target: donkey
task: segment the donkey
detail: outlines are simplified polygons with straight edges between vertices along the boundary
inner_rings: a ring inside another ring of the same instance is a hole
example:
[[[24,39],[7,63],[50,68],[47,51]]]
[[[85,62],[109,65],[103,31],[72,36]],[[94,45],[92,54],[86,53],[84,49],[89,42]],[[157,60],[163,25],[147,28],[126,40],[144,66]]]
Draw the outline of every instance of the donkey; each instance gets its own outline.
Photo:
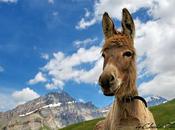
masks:
[[[111,109],[108,113],[107,117],[103,120],[97,123],[94,130],[144,130],[142,129],[149,130],[157,130],[155,122],[152,113],[148,110],[146,102],[142,97],[138,96],[138,92],[136,86],[136,67],[135,63],[136,55],[134,44],[135,26],[132,17],[129,12],[125,7],[122,11],[122,31],[117,31],[114,26],[114,24],[112,20],[106,12],[103,14],[102,25],[105,38],[105,42],[102,49],[102,57],[104,58],[103,71],[99,78],[99,84],[101,87],[103,94],[107,96],[115,96],[115,99]]]

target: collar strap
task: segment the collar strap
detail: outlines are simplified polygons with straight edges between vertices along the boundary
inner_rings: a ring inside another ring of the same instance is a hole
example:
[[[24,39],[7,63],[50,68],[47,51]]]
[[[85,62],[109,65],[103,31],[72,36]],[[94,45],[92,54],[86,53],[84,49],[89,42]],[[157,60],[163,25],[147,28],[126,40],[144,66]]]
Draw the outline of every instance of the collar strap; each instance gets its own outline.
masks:
[[[145,105],[147,108],[147,103],[145,99],[143,97],[137,96],[126,96],[128,97],[123,97],[122,100],[123,103],[130,103],[130,102],[135,100],[136,99],[141,100]]]

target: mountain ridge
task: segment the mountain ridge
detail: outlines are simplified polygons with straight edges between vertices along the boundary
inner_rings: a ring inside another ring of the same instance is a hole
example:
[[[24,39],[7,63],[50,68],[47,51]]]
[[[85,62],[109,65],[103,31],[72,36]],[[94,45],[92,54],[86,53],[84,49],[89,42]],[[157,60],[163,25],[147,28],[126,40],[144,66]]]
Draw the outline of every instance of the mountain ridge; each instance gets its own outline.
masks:
[[[90,102],[83,103],[76,100],[67,93],[63,91],[59,93],[57,92],[52,92],[40,97],[30,101],[24,104],[22,104],[13,109],[3,113],[0,113],[0,124],[4,127],[2,128],[10,130],[17,129],[22,129],[23,127],[26,129],[38,129],[42,126],[45,125],[54,130],[54,129],[61,128],[68,125],[75,123],[100,117],[102,117],[102,114],[95,105]]]

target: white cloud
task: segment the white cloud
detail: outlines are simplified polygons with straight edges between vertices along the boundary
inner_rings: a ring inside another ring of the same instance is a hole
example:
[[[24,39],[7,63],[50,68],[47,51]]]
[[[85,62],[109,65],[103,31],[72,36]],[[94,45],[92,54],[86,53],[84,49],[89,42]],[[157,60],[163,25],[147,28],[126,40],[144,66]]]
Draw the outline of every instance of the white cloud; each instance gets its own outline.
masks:
[[[76,52],[71,55],[67,56],[63,53],[62,52],[58,52],[53,54],[54,57],[43,67],[43,72],[48,75],[51,79],[51,83],[50,81],[47,85],[46,83],[46,88],[50,89],[54,89],[58,88],[63,89],[64,83],[67,81],[72,80],[77,82],[78,83],[84,82],[85,83],[95,83],[97,80],[101,70],[102,70],[102,61],[100,58],[100,54],[101,48],[96,46],[92,46],[91,48],[87,49],[81,48]],[[94,64],[90,70],[87,70],[81,67],[82,64],[90,65]]]
[[[122,1],[124,0],[98,0],[100,1],[95,1],[94,6],[93,12],[89,12],[89,14],[93,14],[88,16],[90,17],[86,17],[86,11],[85,14],[81,19],[76,26],[76,29],[85,29],[90,26],[94,25],[96,22],[101,21],[102,17],[102,15],[104,12],[108,12],[109,13],[111,17],[116,18],[120,20],[121,18],[121,12],[123,8],[128,8],[131,13],[133,13],[137,11],[139,9],[145,7],[145,8],[150,7],[148,8],[153,8],[154,4],[155,4],[154,0],[144,1],[146,0],[133,0],[135,1],[128,0]]]
[[[0,67],[0,72],[3,72],[4,70],[4,69],[1,65]]]
[[[93,38],[88,38],[84,40],[77,40],[73,42],[74,44],[77,48],[82,47],[84,47],[88,45],[92,45],[93,43],[97,41],[97,37]]]
[[[47,89],[59,89],[57,88],[63,89],[64,83],[65,82],[61,80],[56,78],[52,78],[52,83],[47,83],[46,86]]]
[[[79,80],[80,82],[89,83],[93,83],[97,84],[98,83],[98,79],[100,75],[102,72],[103,59],[99,58],[101,59],[98,59],[95,63],[95,64],[92,69],[88,70],[89,71],[85,71],[81,74],[83,75],[80,75]]]
[[[88,9],[86,7],[85,10],[85,17],[89,17],[90,15],[90,13]]]
[[[15,3],[18,1],[16,0],[0,0],[0,2],[4,2]]]
[[[174,68],[175,64],[175,57],[174,53],[175,47],[175,43],[174,45],[175,38],[173,35],[175,32],[175,30],[171,28],[175,28],[175,23],[173,24],[169,24],[170,21],[166,22],[163,18],[156,21],[151,21],[140,25],[140,29],[138,29],[138,34],[140,34],[143,36],[136,39],[136,46],[138,54],[138,55],[142,56],[146,53],[146,59],[138,65],[140,65],[140,66],[139,70],[143,70],[143,68],[147,68],[144,74],[142,74],[142,77],[146,75],[155,74],[157,74],[155,78],[152,80],[146,83],[141,84],[139,88],[139,91],[144,95],[155,94],[163,96],[169,99],[173,98],[175,94],[175,90],[174,92],[173,89],[175,85],[174,79],[175,72]],[[171,91],[171,94],[168,92]]]
[[[168,24],[172,25],[173,24],[175,23],[175,19],[174,15],[175,16],[173,12],[174,10],[175,1],[173,0],[160,0],[162,1],[158,0],[154,0],[153,3],[154,1],[154,7],[153,5],[151,9],[150,7],[150,13],[149,11],[150,15],[151,15],[156,19],[160,18],[163,19],[162,22]]]
[[[23,89],[19,91],[9,92],[10,91],[6,92],[2,92],[1,90],[0,95],[0,111],[5,111],[15,108],[17,105],[22,104],[26,102],[34,99],[39,97],[39,94],[38,94],[34,91],[31,89],[27,87],[28,88],[23,88]]]
[[[149,10],[154,19],[158,19],[153,21],[149,21],[146,23],[142,23],[136,20],[137,34],[136,42],[137,54],[140,56],[146,55],[146,57],[138,66],[140,73],[143,68],[146,68],[146,71],[140,77],[144,78],[144,76],[155,75],[155,77],[151,80],[147,82],[142,83],[139,87],[139,92],[143,95],[148,95],[153,94],[160,95],[166,98],[171,99],[175,97],[175,93],[174,88],[175,84],[174,80],[175,76],[175,68],[174,70],[175,62],[175,56],[174,52],[175,48],[175,43],[174,45],[175,38],[173,34],[175,34],[175,14],[171,12],[174,10],[173,4],[175,4],[175,1],[169,0],[171,1],[157,1],[156,6],[150,10]]]
[[[1,92],[0,95],[0,111],[3,112],[1,111],[6,111],[10,109],[14,108],[15,104],[14,100],[12,99],[11,95],[4,93]]]
[[[41,59],[42,58],[46,60],[50,59],[49,58],[49,55],[46,53],[42,53],[41,55]]]
[[[139,92],[143,95],[149,95],[151,94],[156,95],[160,95],[168,99],[171,99],[175,97],[175,88],[174,90],[175,82],[175,72],[174,74],[170,74],[164,73],[165,74],[160,74],[158,75],[152,80],[148,82],[142,83],[139,88]]]
[[[34,79],[29,80],[29,84],[35,84],[41,82],[46,82],[47,80],[43,74],[42,72],[38,72],[34,78]]]
[[[77,29],[84,29],[96,23],[97,22],[97,18],[92,16],[94,16],[94,14],[92,14],[86,7],[85,9],[85,13],[83,17],[81,19],[77,24],[75,27]],[[91,18],[92,17],[94,18]]]
[[[54,0],[48,0],[49,5],[50,4],[54,4]]]
[[[94,18],[90,20],[85,20],[85,18],[83,18],[78,22],[78,26],[77,24],[75,28],[78,29],[84,29],[96,23],[97,20]]]
[[[28,88],[23,88],[22,90],[13,92],[12,95],[12,96],[15,101],[17,105],[20,104],[22,104],[26,102],[34,99],[39,97],[39,94],[38,94],[34,91],[31,89],[27,87]]]

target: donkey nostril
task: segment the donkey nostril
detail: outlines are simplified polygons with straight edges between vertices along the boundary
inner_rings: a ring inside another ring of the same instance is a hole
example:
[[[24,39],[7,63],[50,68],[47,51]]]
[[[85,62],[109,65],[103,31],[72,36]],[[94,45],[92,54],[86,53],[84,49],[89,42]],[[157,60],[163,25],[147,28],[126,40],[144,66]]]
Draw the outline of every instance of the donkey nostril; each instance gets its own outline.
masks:
[[[115,76],[112,74],[108,75],[102,75],[99,77],[98,84],[102,87],[110,87],[111,85],[111,83],[112,85],[114,80],[115,82]]]
[[[107,79],[103,77],[99,77],[99,81],[98,82],[101,87],[109,87],[109,79]]]

